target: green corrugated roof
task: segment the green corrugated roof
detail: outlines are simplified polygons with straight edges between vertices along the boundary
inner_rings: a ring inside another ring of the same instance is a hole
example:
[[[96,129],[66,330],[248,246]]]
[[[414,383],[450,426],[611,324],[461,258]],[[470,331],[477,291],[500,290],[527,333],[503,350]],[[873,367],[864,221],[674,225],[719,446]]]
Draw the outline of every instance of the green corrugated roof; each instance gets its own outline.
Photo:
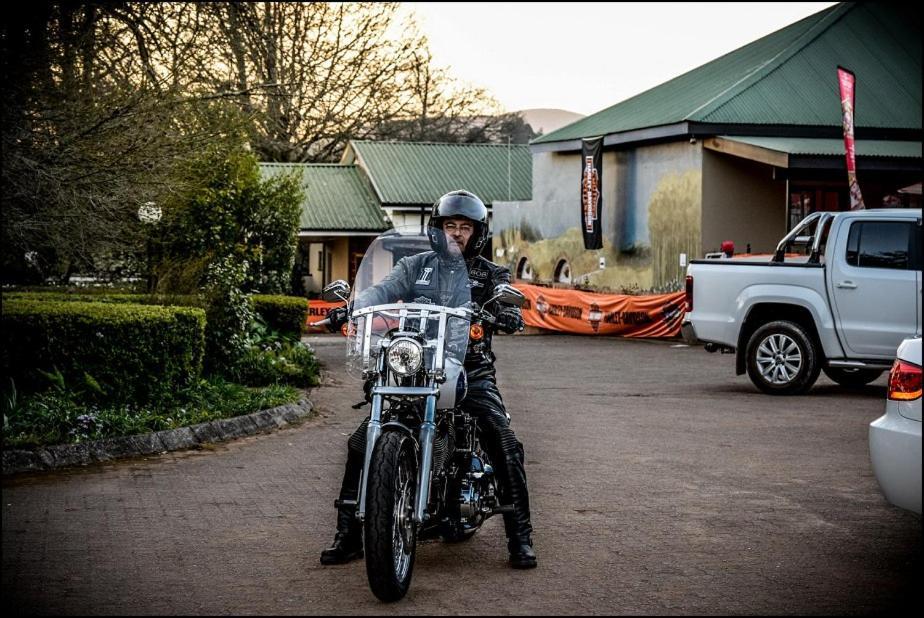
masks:
[[[384,214],[371,188],[356,165],[273,163],[260,163],[261,174],[266,178],[274,175],[296,171],[300,172],[305,196],[302,206],[300,224],[301,230],[328,231],[381,231],[389,227],[383,220]]]
[[[707,123],[812,126],[841,126],[841,112],[836,69],[840,64],[857,74],[855,124],[859,127],[922,129],[921,34],[906,5],[893,5],[841,3],[793,24],[656,87],[542,137],[532,143],[548,143],[674,124],[686,121]]]
[[[473,192],[489,205],[496,201],[518,200],[530,200],[532,189],[532,163],[529,148],[525,145],[464,144],[353,141],[350,144],[364,167],[382,204],[395,205],[430,205],[446,192],[463,189]]]
[[[722,139],[746,144],[779,152],[797,155],[845,156],[844,139],[802,138],[775,137],[722,136]],[[909,141],[875,140],[856,140],[856,154],[861,157],[922,158],[922,143]]]

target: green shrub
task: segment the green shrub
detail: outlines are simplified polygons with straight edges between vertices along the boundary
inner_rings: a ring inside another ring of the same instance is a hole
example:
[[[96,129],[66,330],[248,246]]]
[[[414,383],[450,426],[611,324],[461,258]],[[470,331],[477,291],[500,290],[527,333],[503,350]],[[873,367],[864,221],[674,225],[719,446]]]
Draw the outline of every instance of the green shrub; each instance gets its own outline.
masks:
[[[200,309],[111,303],[22,299],[5,301],[3,307],[0,361],[4,376],[12,377],[21,390],[32,392],[58,381],[72,389],[78,386],[89,398],[98,400],[146,402],[192,383],[201,373],[204,350],[205,313]]]
[[[285,335],[298,339],[303,331],[307,317],[308,307],[307,300],[302,297],[275,295],[251,295],[254,311],[261,317],[268,327]]]
[[[223,374],[231,370],[242,357],[248,348],[248,331],[254,319],[253,309],[248,296],[243,292],[241,287],[246,275],[247,266],[231,256],[210,265],[208,269],[206,293],[206,314],[208,325],[206,333],[206,353],[205,364],[207,372]]]
[[[236,380],[252,386],[264,386],[272,384],[286,384],[301,388],[318,385],[318,363],[313,353],[309,347],[299,342],[278,342],[268,346],[253,346],[248,349],[237,364],[233,373]]]
[[[274,385],[264,388],[251,388],[227,382],[219,378],[195,380],[191,385],[147,406],[130,403],[116,405],[79,402],[70,392],[54,388],[46,392],[20,399],[15,408],[4,412],[3,444],[4,448],[80,442],[171,429],[222,418],[237,416],[271,408],[295,401],[300,394],[294,388]]]
[[[3,292],[3,301],[16,300],[67,301],[109,303],[178,306],[205,307],[205,301],[202,297],[195,295],[178,295],[127,293],[110,292],[106,293],[99,292],[89,293],[81,291],[75,292],[43,290],[39,291],[21,291]]]

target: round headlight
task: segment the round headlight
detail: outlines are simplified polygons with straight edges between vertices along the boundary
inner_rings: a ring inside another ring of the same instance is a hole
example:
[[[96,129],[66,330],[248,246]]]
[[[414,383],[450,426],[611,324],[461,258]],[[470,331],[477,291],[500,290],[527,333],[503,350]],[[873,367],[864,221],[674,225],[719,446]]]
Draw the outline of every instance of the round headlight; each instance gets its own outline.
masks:
[[[423,351],[421,345],[417,342],[411,339],[397,339],[391,343],[388,348],[386,360],[391,370],[397,374],[404,376],[414,374],[420,369],[423,359]]]

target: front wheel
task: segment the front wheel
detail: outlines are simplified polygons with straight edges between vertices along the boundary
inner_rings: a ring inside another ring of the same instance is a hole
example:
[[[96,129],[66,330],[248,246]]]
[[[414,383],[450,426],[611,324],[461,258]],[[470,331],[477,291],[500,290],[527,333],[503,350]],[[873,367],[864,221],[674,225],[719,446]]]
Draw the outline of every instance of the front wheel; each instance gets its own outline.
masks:
[[[852,388],[856,388],[864,386],[874,381],[882,375],[883,370],[873,369],[862,369],[831,367],[826,367],[822,370],[831,380],[845,387]]]
[[[416,552],[416,525],[413,518],[417,479],[417,464],[415,444],[412,438],[401,432],[387,431],[377,441],[371,460],[367,490],[364,536],[367,574],[371,590],[382,601],[390,602],[399,600],[405,596],[410,585]]]
[[[766,393],[776,395],[797,395],[807,392],[817,379],[821,369],[817,347],[812,338],[801,325],[791,321],[781,320],[765,324],[756,330],[749,339],[746,350],[746,362],[748,375],[756,387]]]

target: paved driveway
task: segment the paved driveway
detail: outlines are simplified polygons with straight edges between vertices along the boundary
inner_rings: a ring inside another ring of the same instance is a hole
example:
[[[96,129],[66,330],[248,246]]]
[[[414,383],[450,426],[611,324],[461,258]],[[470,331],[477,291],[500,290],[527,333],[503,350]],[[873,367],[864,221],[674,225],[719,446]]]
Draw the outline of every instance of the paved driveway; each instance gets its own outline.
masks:
[[[412,589],[403,602],[384,608],[368,591],[363,563],[321,568],[317,555],[333,538],[333,508],[345,455],[344,442],[362,416],[347,405],[358,400],[356,385],[330,371],[325,386],[311,393],[321,415],[298,427],[198,451],[2,480],[2,609],[23,613],[80,614],[691,614],[877,614],[912,602],[920,609],[922,518],[888,505],[881,496],[868,460],[867,427],[883,411],[884,379],[850,394],[823,378],[808,396],[778,399],[758,394],[745,377],[733,376],[733,358],[671,343],[558,336],[519,336],[498,340],[500,384],[526,451],[539,569],[517,572],[506,567],[501,521],[493,518],[472,541],[455,546],[430,541],[420,548]],[[335,368],[343,343],[339,337],[311,337],[322,359]]]

